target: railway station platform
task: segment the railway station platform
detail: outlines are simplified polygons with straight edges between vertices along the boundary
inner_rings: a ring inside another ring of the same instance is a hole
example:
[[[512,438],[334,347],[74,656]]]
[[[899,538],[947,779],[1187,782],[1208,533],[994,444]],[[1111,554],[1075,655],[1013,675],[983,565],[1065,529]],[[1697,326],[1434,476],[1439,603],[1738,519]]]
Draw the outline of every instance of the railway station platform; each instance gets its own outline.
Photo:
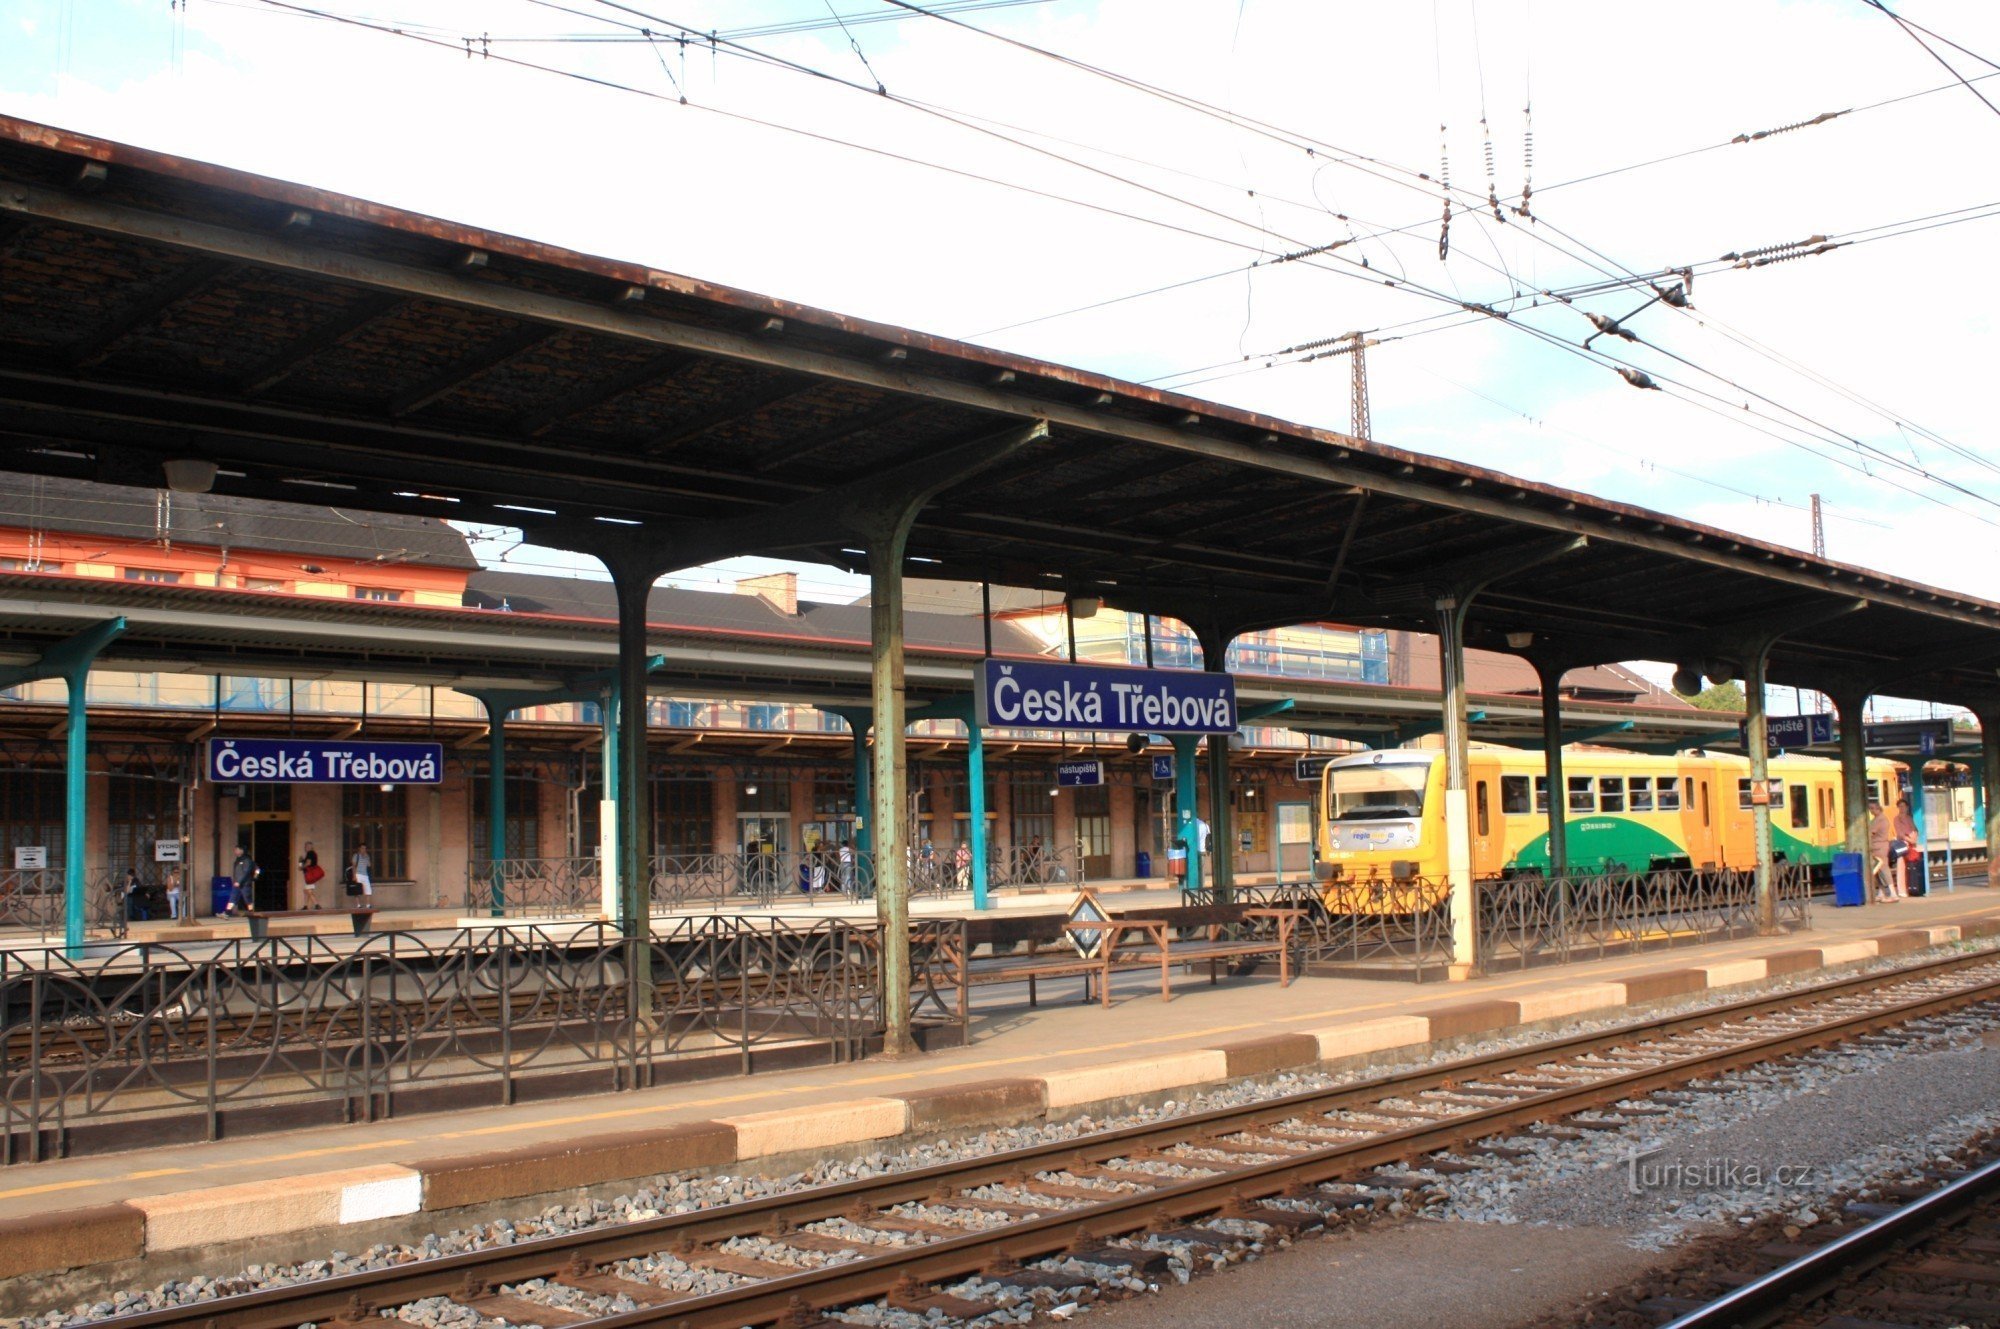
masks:
[[[1610,1018],[1692,994],[1842,968],[2000,935],[2000,893],[1976,889],[1867,908],[1817,910],[1810,932],[1747,938],[1421,988],[1341,977],[1301,977],[1285,988],[1266,972],[1214,986],[1184,977],[1163,1003],[1155,975],[1129,974],[1116,983],[1108,1010],[1050,981],[1040,1007],[975,999],[969,1044],[904,1061],[875,1059],[688,1084],[16,1165],[0,1171],[0,1279],[53,1289],[115,1270],[131,1282],[226,1266],[237,1253],[250,1263],[292,1259],[537,1211],[549,1203],[614,1192],[661,1173],[750,1169],[790,1172],[830,1156],[853,1156],[906,1139],[1160,1102],[1226,1079],[1403,1058],[1426,1049],[1579,1018]],[[0,1313],[21,1300],[0,1283]]]

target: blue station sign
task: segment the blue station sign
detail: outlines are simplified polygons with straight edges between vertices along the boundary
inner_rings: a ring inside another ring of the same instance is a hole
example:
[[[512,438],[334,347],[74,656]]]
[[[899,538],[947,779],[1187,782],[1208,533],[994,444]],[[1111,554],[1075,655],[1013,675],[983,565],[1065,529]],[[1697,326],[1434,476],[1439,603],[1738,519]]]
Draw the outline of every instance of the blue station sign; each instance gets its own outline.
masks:
[[[1105,766],[1102,760],[1080,760],[1057,764],[1057,782],[1059,787],[1099,786],[1105,783]]]
[[[443,751],[441,743],[291,738],[211,738],[208,745],[208,778],[215,783],[261,783],[434,785],[443,782]]]
[[[976,697],[977,722],[983,727],[1172,734],[1218,734],[1234,732],[1239,727],[1233,677],[1219,673],[1072,664],[1052,661],[1004,661],[989,659],[982,662]]]
[[[1789,750],[1832,743],[1834,735],[1833,717],[1829,712],[1802,715],[1766,717],[1766,745],[1768,750]],[[1743,743],[1748,744],[1748,723],[1740,726]]]
[[[1172,755],[1162,754],[1154,754],[1151,760],[1151,777],[1154,782],[1171,783],[1175,781],[1175,759]]]

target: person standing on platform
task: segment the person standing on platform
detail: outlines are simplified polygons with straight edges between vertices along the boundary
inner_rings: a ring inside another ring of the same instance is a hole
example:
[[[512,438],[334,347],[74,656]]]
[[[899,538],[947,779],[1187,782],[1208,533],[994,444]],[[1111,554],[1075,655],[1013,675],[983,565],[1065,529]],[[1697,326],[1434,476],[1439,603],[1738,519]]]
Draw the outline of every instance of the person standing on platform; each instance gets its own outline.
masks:
[[[183,919],[181,878],[179,868],[170,868],[165,882],[165,894],[168,905],[170,919],[176,921]]]
[[[1918,831],[1912,815],[1911,804],[1907,798],[1899,801],[1894,821],[1895,839],[1902,843],[1903,851],[1895,856],[1897,898],[1907,898],[1912,894],[1911,885],[1912,876],[1921,860],[1922,848]],[[1919,882],[1915,894],[1924,894],[1923,883]]]
[[[1877,903],[1890,902],[1896,898],[1894,892],[1894,871],[1890,856],[1894,833],[1894,824],[1878,799],[1872,798],[1868,801],[1868,842],[1869,876],[1875,886],[1874,897]]]
[[[311,910],[317,910],[321,908],[317,895],[317,886],[324,876],[324,871],[320,866],[316,849],[312,841],[307,840],[298,861],[303,889],[304,907]]]
[[[234,917],[240,910],[247,911],[252,903],[251,890],[255,874],[255,864],[249,853],[246,845],[239,843],[230,871],[231,891],[224,913]]]
[[[362,844],[357,847],[352,859],[350,868],[352,877],[359,889],[360,903],[358,907],[364,909],[372,909],[372,861],[366,845]]]
[[[128,867],[128,873],[122,887],[122,895],[125,917],[130,921],[144,921],[150,919],[150,914],[146,906],[144,896],[144,887],[140,880],[136,867]]]

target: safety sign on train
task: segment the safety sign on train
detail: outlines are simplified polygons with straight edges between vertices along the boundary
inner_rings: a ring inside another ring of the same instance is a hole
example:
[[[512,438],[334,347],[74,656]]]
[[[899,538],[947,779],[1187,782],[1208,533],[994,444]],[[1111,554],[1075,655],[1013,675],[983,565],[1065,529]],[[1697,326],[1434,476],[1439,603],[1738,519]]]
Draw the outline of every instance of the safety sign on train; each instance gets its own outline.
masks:
[[[443,782],[442,743],[292,738],[212,738],[208,747],[208,776],[215,783],[274,783],[431,785]]]
[[[984,728],[1020,728],[1073,731],[1215,734],[1234,732],[1239,727],[1233,677],[1219,673],[1071,664],[1059,661],[983,660],[976,695],[977,722]]]

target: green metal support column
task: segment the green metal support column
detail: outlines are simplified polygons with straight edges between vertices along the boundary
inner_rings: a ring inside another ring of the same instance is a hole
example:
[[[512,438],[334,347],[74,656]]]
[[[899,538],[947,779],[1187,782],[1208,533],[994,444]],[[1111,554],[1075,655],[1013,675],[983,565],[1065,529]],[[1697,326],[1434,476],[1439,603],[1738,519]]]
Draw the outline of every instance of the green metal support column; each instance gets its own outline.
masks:
[[[1234,875],[1234,835],[1231,803],[1230,734],[1213,734],[1208,736],[1206,753],[1209,779],[1209,793],[1211,861],[1215,904],[1232,903]],[[1197,628],[1197,639],[1202,652],[1204,672],[1227,673],[1227,652],[1236,637],[1234,633],[1212,628]]]
[[[1863,878],[1868,881],[1868,789],[1863,715],[1868,698],[1867,692],[1848,691],[1828,694],[1835,707],[1838,718],[1845,850],[1863,856]],[[1872,902],[1876,893],[1871,882],[1864,888],[1865,897]]]
[[[1198,816],[1198,799],[1196,753],[1200,739],[1199,735],[1176,734],[1171,736],[1175,766],[1176,836],[1186,839],[1187,861],[1183,892],[1190,893],[1199,891],[1203,884],[1198,837],[1195,833],[1194,823]]]
[[[47,649],[35,663],[0,668],[0,689],[60,677],[66,686],[67,720],[65,756],[64,918],[65,953],[71,959],[81,958],[87,923],[87,726],[88,676],[92,664],[103,649],[125,631],[126,619],[121,616],[84,630]]]
[[[1912,880],[1928,889],[1928,842],[1929,838],[1927,822],[1925,767],[1927,758],[1919,752],[1908,755],[1907,760],[1911,784],[1910,794],[1911,814],[1916,830],[1916,845],[1920,855],[1918,863],[1912,867],[1906,865],[1905,872],[1906,880]]]
[[[505,913],[505,891],[502,861],[506,856],[505,825],[506,810],[505,751],[505,724],[512,707],[483,697],[488,717],[488,814],[489,822],[488,845],[490,883],[489,913],[496,918]]]
[[[601,907],[606,918],[622,929],[626,923],[625,898],[619,887],[617,846],[622,838],[619,833],[617,791],[620,690],[615,681],[603,692],[600,707],[600,722],[602,733],[602,769],[600,785],[600,827],[599,864]],[[608,837],[611,851],[604,854],[604,841]]]
[[[646,649],[647,605],[655,576],[606,560],[612,573],[618,611],[618,633],[615,684],[617,696],[617,780],[611,796],[618,806],[617,848],[621,922],[630,948],[630,973],[645,1021],[650,1022],[652,996],[650,934],[650,821],[648,801],[648,679],[651,669]]]
[[[1552,879],[1566,877],[1569,869],[1567,850],[1567,795],[1564,761],[1565,738],[1562,726],[1561,683],[1568,669],[1561,663],[1535,658],[1534,664],[1539,682],[1545,763],[1545,778],[1548,798],[1547,823],[1549,874]]]
[[[1746,652],[1743,670],[1743,687],[1746,703],[1746,749],[1752,793],[1752,813],[1755,862],[1755,892],[1760,935],[1775,935],[1778,931],[1772,848],[1771,810],[1768,797],[1760,799],[1757,792],[1768,788],[1769,773],[1766,700],[1765,693],[1769,643],[1763,643]]]
[[[1982,755],[1978,774],[1983,827],[1988,853],[1988,886],[1997,885],[1993,857],[1996,847],[2000,847],[2000,712],[1985,712],[1980,715]]]
[[[884,933],[882,988],[885,1056],[907,1056],[917,1051],[910,1032],[909,877],[905,815],[908,779],[903,614],[903,562],[910,522],[902,520],[871,543],[868,553],[871,589],[871,700],[877,738],[873,753],[874,784],[870,809],[873,826],[877,916]]]
[[[1467,596],[1446,596],[1437,601],[1445,765],[1444,808],[1447,871],[1453,944],[1452,978],[1464,978],[1479,975],[1481,959],[1477,952],[1476,903],[1472,873],[1469,777],[1469,725],[1466,709],[1463,632]],[[1551,806],[1555,807],[1556,791],[1551,789]]]
[[[849,727],[852,740],[854,791],[853,805],[856,819],[853,841],[857,894],[857,898],[865,898],[869,891],[870,874],[866,855],[870,844],[869,819],[872,815],[871,798],[869,735],[872,724],[872,713],[868,707],[844,706],[826,706],[819,709],[843,719]]]
[[[970,869],[974,910],[984,911],[990,907],[988,896],[988,832],[986,822],[986,798],[983,741],[983,731],[976,721],[967,721],[968,737],[967,757]]]

